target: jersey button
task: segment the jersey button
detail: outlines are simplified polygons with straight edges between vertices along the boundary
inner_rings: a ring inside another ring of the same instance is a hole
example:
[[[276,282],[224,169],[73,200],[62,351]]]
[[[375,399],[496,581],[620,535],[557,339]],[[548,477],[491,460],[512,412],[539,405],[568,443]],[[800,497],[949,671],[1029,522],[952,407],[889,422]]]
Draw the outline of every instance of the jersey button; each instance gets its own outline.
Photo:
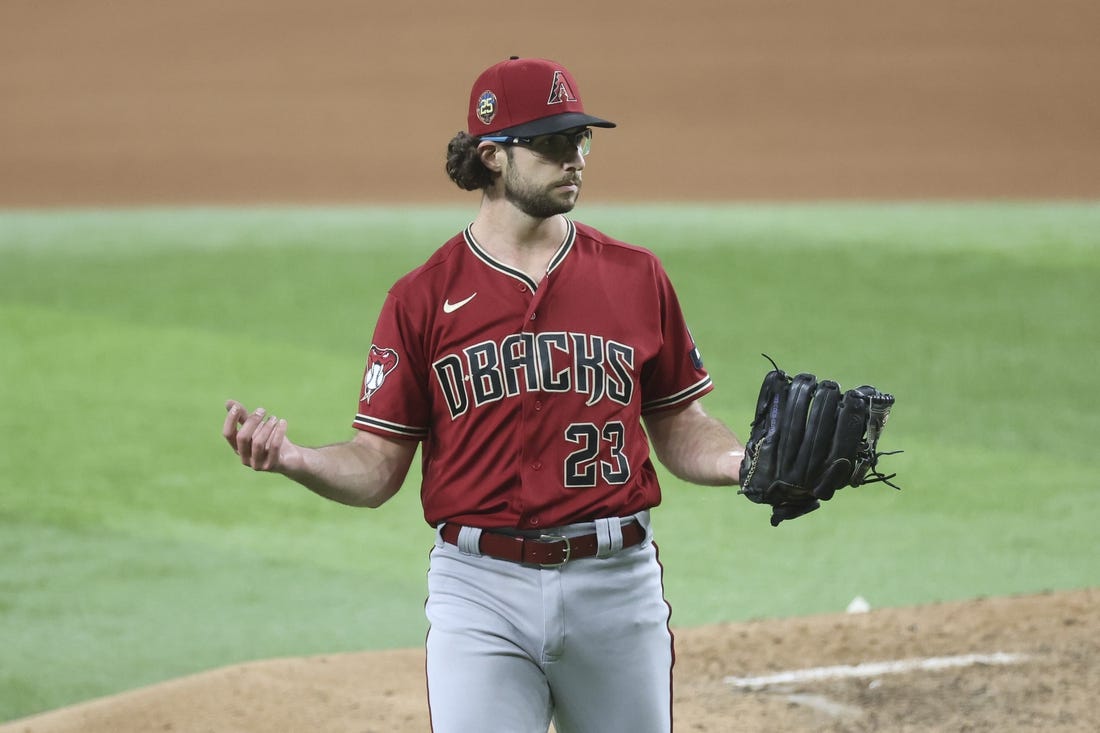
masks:
[[[537,515],[532,517],[528,520],[528,524],[533,527],[536,527],[540,525],[540,519]]]
[[[543,465],[541,461],[535,461],[531,466],[532,470],[539,471],[543,466]]]
[[[536,313],[532,313],[530,317],[531,322],[536,320]]]
[[[539,412],[542,408],[542,402],[537,400],[534,404],[534,409]]]

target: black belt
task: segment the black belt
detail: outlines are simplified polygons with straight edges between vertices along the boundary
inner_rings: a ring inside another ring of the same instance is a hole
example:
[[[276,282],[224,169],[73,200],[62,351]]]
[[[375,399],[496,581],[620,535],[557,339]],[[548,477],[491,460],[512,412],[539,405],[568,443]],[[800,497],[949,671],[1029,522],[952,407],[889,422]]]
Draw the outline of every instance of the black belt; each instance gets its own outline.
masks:
[[[594,533],[570,538],[551,534],[534,537],[523,537],[482,530],[478,547],[481,554],[508,561],[553,567],[560,566],[571,560],[595,557],[599,549],[598,535]],[[634,521],[622,527],[623,550],[639,544],[646,538],[646,531],[638,522]],[[441,531],[442,539],[449,544],[458,545],[459,534],[463,526],[447,522]]]

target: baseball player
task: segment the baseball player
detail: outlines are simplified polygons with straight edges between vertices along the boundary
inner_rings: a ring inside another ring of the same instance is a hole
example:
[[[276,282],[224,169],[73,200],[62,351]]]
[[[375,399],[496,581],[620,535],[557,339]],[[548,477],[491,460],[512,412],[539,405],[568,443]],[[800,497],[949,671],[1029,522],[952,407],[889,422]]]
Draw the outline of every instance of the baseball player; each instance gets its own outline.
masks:
[[[677,476],[698,484],[735,485],[745,450],[732,431],[702,409],[699,399],[713,389],[668,277],[655,255],[566,217],[578,201],[595,129],[616,126],[585,111],[576,81],[565,67],[549,60],[514,57],[485,69],[471,88],[467,129],[449,142],[446,171],[460,188],[481,192],[481,205],[472,223],[392,287],[380,313],[367,361],[350,441],[319,448],[302,447],[287,437],[287,421],[229,400],[223,434],[245,465],[286,475],[322,496],[348,505],[377,507],[399,491],[418,445],[422,447],[421,494],[425,520],[436,531],[428,575],[427,691],[433,732],[546,733],[552,720],[560,733],[659,733],[672,729],[673,641],[649,512],[661,499],[652,454]]]

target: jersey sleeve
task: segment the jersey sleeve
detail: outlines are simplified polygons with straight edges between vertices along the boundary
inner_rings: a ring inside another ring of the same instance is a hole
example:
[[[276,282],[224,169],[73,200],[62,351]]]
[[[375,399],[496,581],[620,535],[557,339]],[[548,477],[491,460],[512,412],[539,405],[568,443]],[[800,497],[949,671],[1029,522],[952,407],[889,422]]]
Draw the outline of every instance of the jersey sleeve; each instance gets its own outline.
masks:
[[[415,325],[415,321],[391,290],[387,296],[380,313],[368,355],[360,390],[358,408],[353,424],[355,428],[393,438],[419,440],[427,437],[430,412],[429,396],[427,390],[427,368],[422,335]]]
[[[655,272],[656,286],[658,294],[662,335],[662,345],[656,356],[642,370],[642,402],[641,409],[644,414],[686,405],[711,391],[714,385],[704,367],[700,353],[688,328],[675,290],[663,267],[657,262]]]

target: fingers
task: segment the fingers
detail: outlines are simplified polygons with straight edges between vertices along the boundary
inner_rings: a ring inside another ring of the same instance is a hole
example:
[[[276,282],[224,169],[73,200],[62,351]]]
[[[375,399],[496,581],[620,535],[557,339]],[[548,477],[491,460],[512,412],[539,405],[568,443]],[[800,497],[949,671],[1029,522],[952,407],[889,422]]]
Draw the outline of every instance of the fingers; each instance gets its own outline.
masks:
[[[234,451],[239,453],[237,442],[238,425],[243,421],[243,418],[247,413],[243,405],[233,400],[228,400],[226,403],[227,414],[223,426],[223,436]]]
[[[227,413],[223,426],[223,436],[232,448],[240,457],[242,463],[258,471],[268,471],[277,470],[280,465],[281,449],[286,438],[287,421],[268,414],[265,409],[261,407],[250,413],[238,402],[229,399],[226,404]]]
[[[265,409],[261,407],[244,417],[236,437],[236,449],[241,459],[242,463],[255,468],[254,454],[256,451],[257,443],[255,439],[257,430],[261,428],[267,416]],[[266,443],[258,443],[262,449]]]
[[[265,415],[260,421],[252,435],[251,444],[251,467],[258,471],[268,471],[276,469],[279,465],[280,452],[286,432],[286,420],[280,419],[273,415],[269,416]]]

